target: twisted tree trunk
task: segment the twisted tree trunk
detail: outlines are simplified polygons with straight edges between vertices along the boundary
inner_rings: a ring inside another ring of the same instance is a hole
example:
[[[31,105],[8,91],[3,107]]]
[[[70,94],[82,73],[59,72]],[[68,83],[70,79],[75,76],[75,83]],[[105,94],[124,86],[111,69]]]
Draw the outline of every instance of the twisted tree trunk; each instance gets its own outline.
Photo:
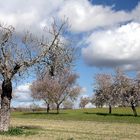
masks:
[[[1,132],[6,131],[8,131],[10,124],[10,106],[12,95],[12,84],[10,79],[7,79],[3,81],[2,85],[2,89],[1,102],[0,118],[0,130]]]

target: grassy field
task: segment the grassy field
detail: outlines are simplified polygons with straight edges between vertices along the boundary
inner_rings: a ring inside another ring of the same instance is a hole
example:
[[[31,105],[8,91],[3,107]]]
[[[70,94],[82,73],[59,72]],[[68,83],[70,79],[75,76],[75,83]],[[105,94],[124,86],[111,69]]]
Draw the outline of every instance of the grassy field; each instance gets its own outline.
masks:
[[[62,120],[67,121],[65,120],[82,121],[88,121],[105,122],[110,122],[133,123],[139,123],[140,125],[140,108],[137,108],[138,116],[139,117],[134,117],[131,108],[126,107],[128,108],[114,108],[111,115],[108,114],[108,108],[102,108],[86,109],[68,110],[62,110],[61,109],[60,114],[56,114],[55,111],[51,111],[50,114],[46,114],[46,112],[13,112],[12,115],[13,118],[34,118],[38,119],[57,120]]]
[[[15,127],[23,131],[24,132],[19,135],[11,135],[7,134],[3,135],[0,135],[0,140],[139,140],[140,138],[140,116],[136,117],[133,117],[133,115],[131,109],[127,108],[114,108],[112,114],[113,112],[112,116],[107,114],[108,110],[106,109],[90,109],[68,110],[62,110],[60,114],[56,114],[52,111],[49,115],[44,112],[34,112],[36,113],[28,112],[14,112],[12,113],[12,117],[11,126],[15,128]],[[140,110],[138,107],[138,114],[140,115]]]

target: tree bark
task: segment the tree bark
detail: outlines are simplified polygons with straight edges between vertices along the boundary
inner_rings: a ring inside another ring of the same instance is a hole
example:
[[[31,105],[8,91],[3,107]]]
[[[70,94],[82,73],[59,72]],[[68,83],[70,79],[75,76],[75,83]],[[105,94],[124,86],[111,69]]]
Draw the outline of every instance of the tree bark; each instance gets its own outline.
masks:
[[[48,102],[47,107],[47,112],[48,114],[50,110],[50,106]]]
[[[112,112],[112,107],[109,103],[109,114],[113,113]]]
[[[57,104],[57,114],[59,114],[59,106],[61,105]]]
[[[131,107],[133,111],[134,116],[136,117],[137,116],[137,112],[134,104],[132,103],[131,102]]]
[[[7,79],[8,80],[4,80],[2,84],[2,90],[1,99],[1,103],[0,118],[0,130],[1,132],[6,131],[8,131],[10,124],[10,106],[12,95],[12,85],[11,80]]]

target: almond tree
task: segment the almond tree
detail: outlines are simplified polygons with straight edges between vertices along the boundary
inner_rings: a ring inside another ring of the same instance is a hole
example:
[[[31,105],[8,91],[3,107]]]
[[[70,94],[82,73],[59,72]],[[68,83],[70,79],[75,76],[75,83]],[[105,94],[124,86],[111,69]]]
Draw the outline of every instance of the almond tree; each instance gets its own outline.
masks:
[[[128,106],[127,102],[126,104],[126,99],[124,98],[127,93],[128,93],[130,86],[130,80],[125,74],[123,70],[119,68],[118,67],[115,71],[114,79],[114,83],[115,87],[114,85],[114,91],[118,93],[118,95],[119,99],[118,104],[124,106]]]
[[[57,108],[57,113],[59,113],[59,110],[60,106],[64,101],[69,99],[70,100],[76,100],[76,99],[80,93],[80,88],[77,84],[76,86],[76,81],[78,77],[75,73],[73,73],[69,70],[68,69],[64,69],[62,73],[52,79],[52,83],[53,82],[55,87],[54,90],[51,95],[52,95],[52,101],[56,104]]]
[[[42,60],[49,61],[49,50],[57,46],[58,42],[57,40],[60,40],[60,35],[61,31],[64,29],[65,23],[63,23],[59,26],[54,26],[57,24],[52,24],[52,29],[50,30],[51,36],[45,39],[43,38],[40,39],[34,36],[30,33],[28,32],[23,35],[21,34],[19,35],[12,26],[4,26],[0,25],[0,75],[2,78],[2,85],[1,104],[0,127],[0,131],[8,131],[9,126],[10,122],[10,105],[12,97],[12,82],[15,77],[22,72],[26,71],[29,68],[41,62]]]
[[[140,85],[139,81],[132,79],[130,84],[131,84],[129,88],[129,92],[127,93],[127,97],[123,97],[127,100],[126,101],[131,107],[133,111],[134,116],[136,117],[137,116],[137,112],[136,108],[139,104],[140,98]]]
[[[30,87],[31,91],[31,97],[34,99],[39,100],[43,100],[47,106],[47,113],[49,113],[50,109],[50,105],[51,101],[49,95],[50,95],[49,92],[46,91],[46,86],[44,82],[42,81],[44,80],[36,80],[38,81],[34,81]]]
[[[74,101],[73,103],[71,100],[67,100],[63,102],[63,109],[73,109],[74,105]]]
[[[102,90],[96,89],[91,100],[91,103],[95,105],[97,107],[101,107],[102,108],[104,106],[105,102],[104,95],[103,97]]]
[[[115,84],[116,88],[116,92],[118,92],[120,103],[123,107],[124,105],[127,106],[131,106],[134,116],[137,116],[136,106],[138,106],[140,99],[140,83],[139,76],[137,76],[135,80],[135,77],[134,79],[130,78],[127,76],[126,75],[123,71],[118,70],[116,73],[116,81],[115,79],[116,86]]]
[[[85,108],[85,107],[90,101],[89,97],[82,97],[81,96],[80,101],[79,107],[81,108]]]
[[[117,100],[117,95],[115,91],[114,93],[113,77],[111,75],[107,74],[97,74],[95,80],[96,80],[95,83],[96,81],[95,86],[95,93],[93,101],[94,100],[93,102],[97,104],[100,104],[99,102],[101,102],[101,106],[102,105],[108,105],[109,107],[109,114],[111,114],[112,110],[112,106],[114,106],[115,105]]]

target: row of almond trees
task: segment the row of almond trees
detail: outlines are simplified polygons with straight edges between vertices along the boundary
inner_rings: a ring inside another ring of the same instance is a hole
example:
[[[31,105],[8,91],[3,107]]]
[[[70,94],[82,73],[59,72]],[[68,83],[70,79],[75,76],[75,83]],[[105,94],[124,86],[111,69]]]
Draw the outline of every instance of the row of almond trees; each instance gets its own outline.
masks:
[[[95,93],[92,100],[92,103],[99,107],[105,106],[104,105],[109,107],[109,113],[113,112],[112,111],[112,107],[115,106],[130,106],[132,109],[134,116],[138,116],[137,115],[136,107],[139,105],[140,101],[140,77],[139,73],[135,78],[131,78],[126,75],[125,72],[119,69],[117,69],[114,76],[110,74],[97,74],[95,78],[95,87],[94,91]]]

